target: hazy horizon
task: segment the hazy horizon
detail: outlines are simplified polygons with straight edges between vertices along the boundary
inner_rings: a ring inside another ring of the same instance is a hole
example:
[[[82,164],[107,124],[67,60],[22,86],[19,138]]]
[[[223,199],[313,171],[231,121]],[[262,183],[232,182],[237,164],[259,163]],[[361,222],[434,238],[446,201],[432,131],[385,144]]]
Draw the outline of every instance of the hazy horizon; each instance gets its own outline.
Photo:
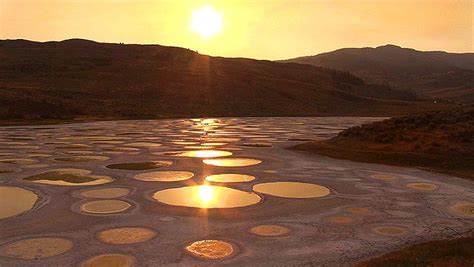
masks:
[[[253,2],[247,0],[211,1],[158,1],[144,0],[138,1],[116,0],[87,1],[21,0],[0,0],[0,39],[24,39],[36,41],[58,41],[74,38],[78,38],[110,43],[155,44],[188,48],[208,55],[230,57],[241,57],[276,60],[322,53],[348,47],[375,47],[391,44],[423,51],[443,51],[457,53],[472,53],[472,2],[463,0],[427,1],[374,1],[368,0],[356,3],[347,0],[327,1],[297,1],[281,0]],[[221,28],[210,36],[203,36],[193,32],[190,22],[194,12],[205,6],[211,6],[222,19]]]

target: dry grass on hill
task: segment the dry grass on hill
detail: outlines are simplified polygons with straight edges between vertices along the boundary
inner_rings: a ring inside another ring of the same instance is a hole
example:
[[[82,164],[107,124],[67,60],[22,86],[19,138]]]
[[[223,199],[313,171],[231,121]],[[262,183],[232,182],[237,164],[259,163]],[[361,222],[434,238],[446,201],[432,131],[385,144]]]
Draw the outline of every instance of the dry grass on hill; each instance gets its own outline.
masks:
[[[297,149],[313,152],[333,157],[357,161],[423,168],[473,179],[474,175],[474,107],[441,111],[431,112],[410,116],[390,119],[348,129],[342,132],[336,137],[329,140],[306,143],[296,146]]]

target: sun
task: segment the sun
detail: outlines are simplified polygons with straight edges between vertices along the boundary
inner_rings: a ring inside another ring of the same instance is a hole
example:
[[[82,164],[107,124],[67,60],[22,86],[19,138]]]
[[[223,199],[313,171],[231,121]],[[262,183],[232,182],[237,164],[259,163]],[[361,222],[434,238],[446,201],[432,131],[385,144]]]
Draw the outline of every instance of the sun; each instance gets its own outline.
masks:
[[[221,32],[222,28],[222,15],[215,9],[212,6],[208,5],[194,11],[192,14],[190,26],[192,31],[198,34],[204,38],[208,38],[213,36]]]

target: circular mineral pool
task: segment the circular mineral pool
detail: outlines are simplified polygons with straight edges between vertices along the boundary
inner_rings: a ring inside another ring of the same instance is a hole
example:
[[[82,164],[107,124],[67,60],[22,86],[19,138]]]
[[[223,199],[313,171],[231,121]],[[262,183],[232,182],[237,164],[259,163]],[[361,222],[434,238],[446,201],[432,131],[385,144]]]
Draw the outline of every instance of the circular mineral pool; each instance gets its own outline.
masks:
[[[126,146],[142,148],[156,148],[161,146],[162,145],[157,143],[143,142],[134,142],[136,143],[131,143],[124,145]]]
[[[136,260],[134,257],[128,255],[120,254],[102,254],[90,258],[82,263],[81,263],[80,267],[128,267],[135,266]]]
[[[328,222],[329,222],[337,224],[348,224],[353,222],[354,220],[353,218],[345,216],[331,216],[326,218]]]
[[[373,228],[373,232],[380,235],[395,236],[401,236],[405,234],[406,234],[406,230],[400,227],[392,226],[384,226],[380,227],[377,227]]]
[[[93,198],[105,199],[114,198],[119,198],[125,196],[129,194],[131,190],[128,188],[124,188],[118,187],[116,188],[110,188],[94,189],[81,192],[80,194],[82,197]]]
[[[227,143],[219,142],[207,142],[205,143],[201,143],[202,146],[212,146],[210,147],[218,146],[222,146],[227,145]]]
[[[186,146],[183,148],[187,149],[191,149],[196,150],[196,149],[207,150],[211,149],[214,147],[206,146]]]
[[[275,170],[274,170],[265,170],[262,172],[270,174],[275,174],[279,172]]]
[[[216,174],[218,175],[214,175],[208,176],[204,179],[211,182],[227,183],[242,182],[250,182],[256,179],[255,178],[255,177],[250,175],[236,174]]]
[[[206,185],[199,185],[197,186],[191,186],[167,189],[156,192],[153,196],[154,199],[159,202],[170,205],[197,208],[232,208],[243,207],[258,204],[262,199],[256,194],[226,187]]]
[[[172,166],[170,165],[174,164],[170,161],[151,161],[147,162],[138,162],[120,163],[108,165],[106,167],[111,169],[128,170],[146,170]]]
[[[127,202],[119,200],[99,200],[95,201],[92,201],[82,204],[80,208],[82,212],[83,211],[88,213],[101,214],[105,214],[116,213],[124,211],[131,207],[131,206],[132,205]]]
[[[158,171],[154,172],[151,172],[139,174],[134,176],[135,179],[143,181],[152,182],[171,182],[182,181],[187,180],[193,177],[195,175],[191,172],[185,171]]]
[[[260,225],[258,226],[252,227],[250,230],[251,233],[261,236],[281,236],[286,235],[291,231],[287,228],[282,226],[276,225]]]
[[[318,198],[326,196],[330,194],[330,190],[326,187],[314,184],[307,183],[293,182],[272,182],[270,183],[264,183],[258,184],[253,186],[253,190],[257,192],[265,194],[279,197],[292,198]]]
[[[223,159],[207,159],[203,160],[204,163],[208,165],[223,167],[243,167],[257,165],[261,163],[262,162],[261,160],[246,158],[227,158]]]
[[[117,228],[105,230],[100,232],[97,236],[98,239],[105,243],[114,244],[118,245],[140,243],[145,242],[157,236],[157,232],[154,231],[148,228],[138,227],[124,227],[120,228]]]
[[[397,176],[381,174],[374,174],[370,176],[371,178],[380,180],[389,181],[398,179],[398,177]]]
[[[474,218],[474,203],[468,202],[459,202],[450,207],[450,211],[456,215],[469,217]]]
[[[429,191],[437,189],[437,186],[433,184],[427,183],[410,183],[406,185],[409,188],[413,189]]]
[[[175,141],[171,142],[172,144],[181,145],[193,145],[197,144],[197,142],[191,141]]]
[[[353,214],[360,215],[364,215],[369,213],[370,212],[368,208],[360,207],[352,207],[345,209]]]
[[[46,258],[58,255],[66,252],[72,249],[73,243],[67,239],[52,237],[44,237],[40,238],[35,238],[25,239],[6,244],[0,248],[0,256],[12,258],[31,260],[38,259]]]
[[[100,161],[104,161],[109,159],[109,157],[103,156],[75,156],[71,157],[68,157],[56,158],[55,161],[74,162],[85,162]]]
[[[192,243],[185,247],[185,250],[191,254],[197,257],[210,260],[217,260],[227,258],[234,254],[235,250],[233,245],[227,242],[219,240],[199,240],[201,241],[196,241]]]
[[[38,198],[38,196],[33,192],[29,190],[23,188],[17,187],[5,187],[1,186],[0,189],[0,219],[3,219],[15,216],[24,212],[28,211],[33,208]]]
[[[14,158],[13,158],[9,159],[0,159],[0,163],[10,164],[23,165],[34,164],[38,162],[37,160],[33,159]]]
[[[253,143],[248,142],[250,143],[244,143],[240,145],[243,146],[248,147],[265,148],[272,147],[272,144],[270,143],[263,143],[251,142]]]
[[[96,185],[108,183],[113,181],[112,177],[104,176],[99,176],[91,175],[91,171],[80,169],[55,169],[25,178],[23,179],[25,180],[37,183],[53,185],[72,186],[83,186]]]

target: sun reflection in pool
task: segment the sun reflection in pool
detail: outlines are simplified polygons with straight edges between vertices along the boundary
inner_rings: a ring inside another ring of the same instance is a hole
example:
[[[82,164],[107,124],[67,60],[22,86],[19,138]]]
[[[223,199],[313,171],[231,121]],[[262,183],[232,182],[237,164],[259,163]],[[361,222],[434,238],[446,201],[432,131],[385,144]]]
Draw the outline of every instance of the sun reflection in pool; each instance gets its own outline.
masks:
[[[233,154],[232,152],[215,150],[195,150],[193,151],[188,151],[177,154],[175,155],[178,156],[187,157],[206,158],[210,158],[221,157],[230,156]]]
[[[324,197],[330,194],[332,192],[326,187],[315,184],[310,183],[292,182],[269,182],[267,183],[263,183],[257,184],[253,186],[253,190],[259,193],[280,197],[291,198],[317,198]]]
[[[213,195],[213,190],[211,186],[205,185],[201,186],[199,186],[198,191],[198,195],[202,203],[210,203],[208,202],[212,200],[214,193]]]
[[[257,194],[221,186],[203,185],[197,185],[195,186],[191,186],[162,190],[154,193],[153,198],[159,202],[170,205],[179,206],[199,208],[231,208],[242,207],[252,205],[259,203],[261,199]]]

